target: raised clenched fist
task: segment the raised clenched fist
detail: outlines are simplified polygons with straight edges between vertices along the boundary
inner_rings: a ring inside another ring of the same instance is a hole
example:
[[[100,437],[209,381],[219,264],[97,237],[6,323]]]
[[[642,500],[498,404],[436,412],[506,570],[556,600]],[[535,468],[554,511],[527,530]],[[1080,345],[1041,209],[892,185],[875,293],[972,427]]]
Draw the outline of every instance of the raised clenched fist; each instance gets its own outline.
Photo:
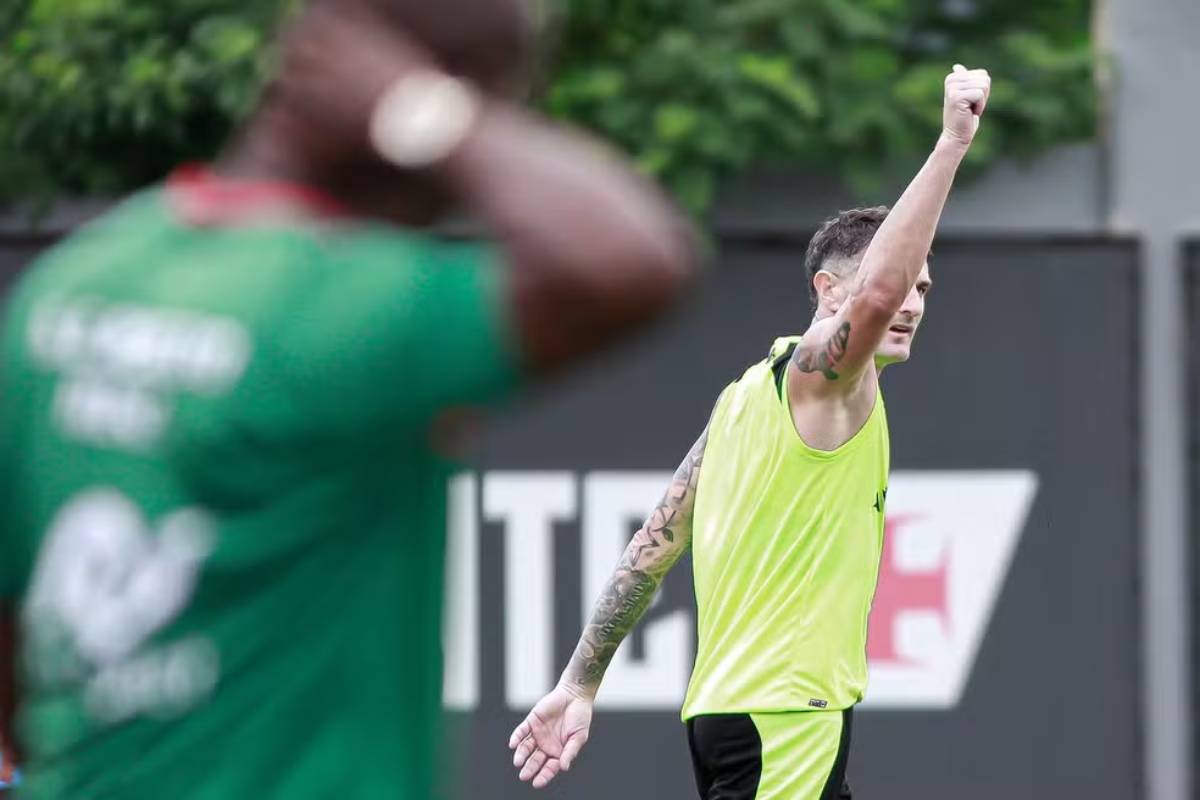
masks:
[[[968,70],[962,64],[956,64],[945,80],[945,90],[943,120],[943,135],[963,145],[969,145],[973,139],[990,94],[991,80],[989,73],[983,69]]]

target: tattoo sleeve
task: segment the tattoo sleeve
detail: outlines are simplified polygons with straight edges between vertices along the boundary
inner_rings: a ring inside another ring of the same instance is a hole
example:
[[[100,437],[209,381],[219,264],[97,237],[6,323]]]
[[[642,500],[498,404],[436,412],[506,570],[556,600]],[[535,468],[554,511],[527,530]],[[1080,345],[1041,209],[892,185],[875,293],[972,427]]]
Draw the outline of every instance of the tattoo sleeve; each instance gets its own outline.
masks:
[[[706,428],[676,472],[666,493],[631,540],[599,598],[563,677],[563,681],[575,689],[594,695],[617,648],[647,610],[664,576],[690,546],[695,493],[707,438]]]
[[[822,347],[815,349],[796,348],[793,360],[800,372],[811,373],[821,372],[827,380],[834,381],[840,377],[834,369],[845,355],[849,341],[851,326],[849,322],[845,322],[831,334]]]

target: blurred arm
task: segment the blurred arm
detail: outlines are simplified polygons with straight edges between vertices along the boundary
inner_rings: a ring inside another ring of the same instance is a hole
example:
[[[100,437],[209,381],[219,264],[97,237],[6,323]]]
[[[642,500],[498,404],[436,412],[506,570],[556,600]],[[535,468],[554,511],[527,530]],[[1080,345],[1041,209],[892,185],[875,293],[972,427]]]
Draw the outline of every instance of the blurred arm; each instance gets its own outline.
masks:
[[[423,46],[368,7],[347,8],[342,4],[314,4],[302,15],[287,39],[271,96],[298,131],[291,144],[317,154],[319,163],[361,164],[364,148],[405,174],[429,181],[480,218],[505,254],[510,272],[511,306],[524,363],[531,371],[547,372],[594,351],[663,311],[691,276],[697,259],[690,230],[660,192],[626,163],[588,137],[561,128],[506,99],[449,74]]]
[[[444,171],[455,193],[480,216],[503,248],[512,270],[509,286],[525,365],[536,372],[549,372],[597,349],[663,311],[693,273],[697,255],[690,230],[658,190],[591,139],[553,126],[503,102],[486,101],[475,129],[445,163]]]

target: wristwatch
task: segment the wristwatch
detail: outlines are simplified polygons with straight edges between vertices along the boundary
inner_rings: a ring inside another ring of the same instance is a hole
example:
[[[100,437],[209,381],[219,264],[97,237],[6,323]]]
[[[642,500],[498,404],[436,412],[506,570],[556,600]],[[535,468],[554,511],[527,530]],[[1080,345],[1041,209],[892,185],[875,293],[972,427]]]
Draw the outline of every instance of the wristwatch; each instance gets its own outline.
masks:
[[[465,81],[431,69],[404,75],[388,87],[377,102],[369,121],[369,139],[374,149],[385,161],[404,169],[420,169],[432,166],[446,158],[468,135],[479,114],[480,102],[475,91]]]

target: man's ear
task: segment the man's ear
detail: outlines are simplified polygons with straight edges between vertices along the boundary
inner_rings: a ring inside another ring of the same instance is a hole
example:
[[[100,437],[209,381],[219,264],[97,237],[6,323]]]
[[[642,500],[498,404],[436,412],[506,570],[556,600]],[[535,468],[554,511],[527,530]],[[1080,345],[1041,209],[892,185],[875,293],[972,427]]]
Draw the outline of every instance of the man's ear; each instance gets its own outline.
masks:
[[[845,292],[838,277],[827,270],[819,270],[813,278],[813,283],[816,290],[818,301],[818,306],[832,313],[836,312],[845,298]]]

